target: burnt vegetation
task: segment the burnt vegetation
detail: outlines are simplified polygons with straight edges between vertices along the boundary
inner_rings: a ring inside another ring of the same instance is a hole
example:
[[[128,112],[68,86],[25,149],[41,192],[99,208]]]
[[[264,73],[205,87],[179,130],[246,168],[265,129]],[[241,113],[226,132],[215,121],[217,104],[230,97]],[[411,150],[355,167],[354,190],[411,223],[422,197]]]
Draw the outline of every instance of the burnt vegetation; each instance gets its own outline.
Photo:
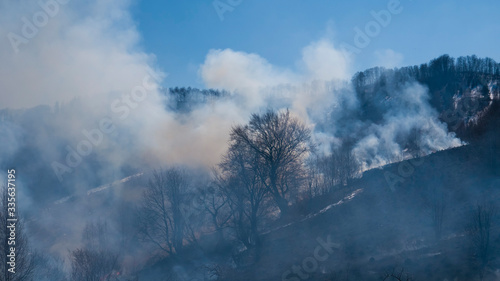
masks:
[[[181,166],[154,167],[142,172],[127,166],[121,168],[126,175],[139,174],[135,178],[100,191],[99,197],[86,191],[74,196],[64,187],[53,195],[40,195],[41,214],[26,213],[27,222],[21,222],[18,234],[18,274],[10,276],[6,273],[5,256],[1,256],[0,274],[8,280],[96,281],[107,280],[338,280],[498,280],[500,276],[500,219],[498,215],[500,168],[498,140],[500,136],[500,65],[490,59],[480,59],[474,56],[455,59],[445,55],[425,64],[397,69],[376,68],[355,74],[352,84],[362,103],[361,120],[377,121],[383,118],[384,101],[396,95],[398,86],[416,81],[429,88],[430,103],[450,130],[466,141],[466,145],[425,155],[411,142],[403,145],[408,156],[376,169],[364,170],[353,151],[353,140],[348,138],[340,145],[332,141],[327,153],[319,149],[310,128],[288,110],[269,110],[251,115],[247,123],[234,125],[230,132],[227,148],[217,165],[208,170]],[[36,216],[56,214],[61,217],[79,200],[83,202],[80,212],[88,217],[77,223],[80,233],[72,233],[63,227],[54,231],[80,237],[76,247],[53,250],[54,239],[44,238],[37,243],[28,236],[49,237],[35,221]],[[200,104],[224,99],[229,94],[223,91],[174,88],[164,92],[168,99],[165,107],[187,113]],[[23,115],[20,122],[26,130],[41,131],[31,127],[31,121],[51,115],[43,107],[22,113],[2,110],[2,119],[13,120]],[[27,140],[24,149],[12,156],[17,167],[25,166],[37,152],[32,140]],[[38,185],[48,186],[56,181],[49,171],[33,169],[33,177],[39,176]],[[81,179],[96,172],[104,165],[97,156],[89,156],[91,168],[82,171]],[[6,198],[1,198],[0,220],[6,225]],[[0,252],[5,253],[7,233],[0,228]],[[323,246],[327,236],[340,246],[331,251]],[[329,118],[325,115],[325,122],[316,125],[326,131]],[[328,255],[319,256],[318,244]],[[62,197],[67,199],[54,205],[54,199]],[[78,185],[76,179],[63,185]],[[105,184],[95,180],[90,186]]]

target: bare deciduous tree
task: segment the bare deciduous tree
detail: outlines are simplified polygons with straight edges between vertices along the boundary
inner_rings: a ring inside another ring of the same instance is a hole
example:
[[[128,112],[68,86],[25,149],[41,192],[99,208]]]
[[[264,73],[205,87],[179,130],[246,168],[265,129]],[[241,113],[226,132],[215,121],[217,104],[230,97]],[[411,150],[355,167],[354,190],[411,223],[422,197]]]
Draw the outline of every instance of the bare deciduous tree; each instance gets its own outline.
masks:
[[[307,182],[309,194],[310,197],[327,193],[332,192],[336,186],[344,185],[348,185],[349,181],[359,175],[360,171],[360,165],[355,156],[348,148],[335,148],[332,144],[331,149],[331,153],[327,155],[317,155],[313,158],[309,159],[308,164],[308,173]]]
[[[229,151],[240,149],[244,147],[253,151],[256,155],[255,165],[262,169],[265,173],[261,177],[262,182],[275,201],[281,212],[282,216],[288,214],[289,193],[296,191],[301,186],[302,182],[305,178],[305,173],[303,165],[304,159],[310,149],[310,140],[311,134],[309,129],[301,122],[290,115],[289,111],[281,112],[269,111],[261,115],[257,114],[253,114],[248,125],[234,127],[231,131],[230,138],[231,143]]]
[[[8,202],[7,189],[4,187],[0,187],[1,196],[0,197],[0,250],[0,275],[4,281],[25,281],[32,280],[36,267],[36,254],[29,244],[28,238],[25,233],[23,221],[17,216],[18,220],[15,224],[15,244],[9,243],[10,232],[7,228],[8,222]],[[15,273],[13,274],[8,271],[9,267],[8,263],[10,258],[6,256],[10,251],[10,247],[15,247]]]
[[[492,252],[491,240],[490,238],[493,218],[496,213],[495,205],[489,204],[478,204],[473,210],[467,230],[470,239],[473,247],[475,256],[479,264],[479,273],[481,280],[483,279],[485,270],[490,260]]]
[[[76,281],[104,281],[117,280],[120,271],[119,260],[119,254],[113,249],[113,245],[110,244],[109,231],[106,222],[99,222],[93,223],[91,222],[86,224],[83,233],[82,241],[84,246],[70,252],[71,270],[71,280]]]
[[[308,159],[307,164],[308,167],[306,181],[306,196],[310,199],[319,195],[324,195],[322,194],[328,193],[325,183],[325,178],[321,169],[320,164],[320,157],[317,156],[312,158]]]
[[[168,254],[181,254],[184,242],[191,230],[187,224],[184,217],[183,210],[189,202],[188,193],[190,185],[186,172],[178,168],[170,168],[163,171],[154,171],[152,176],[142,198],[142,204],[139,211],[141,235],[144,240],[153,243]]]
[[[430,208],[431,209],[429,209],[432,221],[432,225],[434,230],[436,240],[438,241],[441,239],[446,208],[446,201],[445,196],[441,193],[436,193],[432,199],[431,197]]]
[[[359,174],[360,170],[360,165],[351,151],[347,149],[340,149],[342,148],[335,149],[332,145],[332,152],[328,155],[320,158],[318,161],[319,168],[323,175],[325,188],[327,191],[331,191],[335,185],[347,185],[349,181],[354,178]]]
[[[411,275],[406,272],[405,272],[404,268],[401,268],[401,270],[398,270],[395,268],[390,272],[385,273],[383,277],[382,276],[382,280],[387,281],[393,280],[400,281],[410,281],[414,280],[411,276]]]
[[[199,191],[199,200],[204,211],[209,215],[212,224],[217,234],[218,243],[221,244],[224,240],[224,236],[223,229],[227,226],[229,222],[232,217],[232,213],[229,204],[229,199],[225,192],[222,178],[221,180],[214,170],[215,179],[212,183],[208,185],[203,189]]]
[[[82,240],[84,244],[87,248],[96,249],[102,249],[109,248],[108,226],[106,222],[93,222],[87,223],[83,231]]]
[[[34,274],[38,281],[68,281],[68,277],[64,269],[64,260],[60,258],[51,255],[45,254],[38,254],[35,259],[36,267]]]
[[[118,266],[117,262],[118,256],[107,251],[103,250],[95,250],[82,248],[72,251],[70,256],[72,265],[71,280],[76,281],[100,281],[104,280],[108,281],[113,280],[117,280],[118,276]]]
[[[258,227],[260,218],[263,216],[264,207],[263,205],[269,190],[265,183],[267,175],[266,168],[260,164],[260,155],[254,150],[240,141],[236,140],[231,147],[220,165],[221,173],[216,177],[216,181],[220,189],[228,200],[228,204],[231,209],[233,226],[235,227],[238,237],[247,246],[258,244]]]

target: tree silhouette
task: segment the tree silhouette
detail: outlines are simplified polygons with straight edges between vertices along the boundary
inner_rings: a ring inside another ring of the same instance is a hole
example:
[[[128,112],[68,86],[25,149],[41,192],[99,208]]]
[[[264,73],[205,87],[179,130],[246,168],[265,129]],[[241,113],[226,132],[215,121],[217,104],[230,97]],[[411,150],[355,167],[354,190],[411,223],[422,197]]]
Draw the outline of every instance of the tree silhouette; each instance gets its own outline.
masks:
[[[310,144],[311,132],[306,126],[297,119],[291,116],[289,111],[279,112],[270,110],[261,115],[257,114],[253,114],[248,125],[234,127],[231,131],[230,138],[230,146],[229,151],[246,150],[253,152],[252,156],[254,160],[252,162],[255,171],[260,170],[260,180],[274,200],[281,212],[282,216],[286,216],[288,212],[289,194],[298,190],[305,178],[304,160],[310,149]]]

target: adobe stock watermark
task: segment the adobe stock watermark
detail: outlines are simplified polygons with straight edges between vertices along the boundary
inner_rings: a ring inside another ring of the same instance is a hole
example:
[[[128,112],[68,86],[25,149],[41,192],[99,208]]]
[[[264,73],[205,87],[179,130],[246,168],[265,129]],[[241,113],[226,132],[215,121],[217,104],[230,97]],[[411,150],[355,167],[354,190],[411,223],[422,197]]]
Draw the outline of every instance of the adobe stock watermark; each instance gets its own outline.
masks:
[[[313,250],[312,255],[303,259],[301,264],[297,265],[293,265],[289,270],[285,271],[282,275],[282,281],[296,281],[305,280],[309,279],[311,274],[317,271],[321,262],[325,262],[334,252],[334,250],[340,249],[340,245],[331,241],[331,237],[332,236],[328,235],[326,241],[319,237],[315,240],[320,244]]]
[[[424,158],[420,157],[412,158],[407,161],[403,161],[399,162],[397,169],[397,174],[389,171],[384,172],[384,176],[389,187],[391,191],[395,192],[395,187],[399,184],[403,183],[414,173],[416,168],[424,163]]]
[[[370,13],[372,17],[372,20],[368,21],[363,28],[357,26],[353,28],[355,33],[352,44],[344,42],[339,47],[347,54],[352,55],[356,54],[360,54],[363,49],[369,46],[373,38],[377,37],[382,31],[382,29],[387,27],[391,23],[393,16],[401,14],[404,8],[401,4],[400,0],[390,0],[387,4],[386,9],[383,9],[377,12],[373,10]]]
[[[37,5],[41,8],[34,13],[30,19],[26,17],[21,17],[22,26],[19,34],[12,32],[8,32],[7,36],[14,52],[17,53],[19,52],[19,47],[23,44],[28,44],[30,40],[37,36],[39,30],[47,25],[50,19],[55,17],[60,11],[61,5],[65,5],[71,0],[39,0]]]
[[[81,132],[84,138],[73,148],[71,145],[66,146],[67,154],[65,158],[65,163],[61,163],[57,161],[52,162],[51,166],[60,183],[63,181],[63,175],[67,173],[71,173],[82,163],[84,158],[90,155],[95,147],[99,146],[103,141],[105,136],[113,133],[116,129],[112,118],[108,117],[103,117],[98,123],[98,127],[90,130],[84,129]],[[112,112],[116,115],[118,119],[123,121],[129,117],[132,110],[138,107],[140,103],[144,101],[148,96],[148,92],[156,89],[158,85],[150,80],[158,82],[162,79],[155,74],[151,73],[143,77],[142,84],[133,88],[130,93],[123,96],[113,101],[110,106]]]
[[[216,0],[212,2],[212,4],[220,20],[220,21],[224,21],[224,14],[228,12],[233,12],[235,8],[242,4],[243,0]]]

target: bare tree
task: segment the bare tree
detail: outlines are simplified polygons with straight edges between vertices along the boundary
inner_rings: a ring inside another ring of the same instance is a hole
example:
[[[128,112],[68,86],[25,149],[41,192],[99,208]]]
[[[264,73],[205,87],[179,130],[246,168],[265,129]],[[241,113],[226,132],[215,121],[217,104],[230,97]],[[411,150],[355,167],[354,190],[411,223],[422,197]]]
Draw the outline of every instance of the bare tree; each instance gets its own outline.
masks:
[[[432,225],[434,230],[435,237],[437,241],[441,240],[446,208],[446,200],[444,195],[440,192],[436,192],[430,202],[429,209],[432,221]]]
[[[63,259],[46,254],[37,254],[35,260],[37,266],[35,270],[34,275],[37,281],[68,281],[68,277],[64,269],[64,261]]]
[[[83,231],[82,240],[84,244],[87,248],[98,249],[104,249],[109,247],[108,227],[107,222],[103,221],[104,222],[99,221],[97,222],[90,222],[86,224]]]
[[[306,192],[307,198],[310,199],[319,195],[322,195],[329,192],[325,183],[325,178],[321,169],[321,164],[320,162],[321,158],[317,156],[307,159],[307,168],[308,166],[306,181],[306,188],[307,186]]]
[[[203,189],[199,191],[199,200],[204,211],[209,215],[212,224],[217,234],[218,244],[222,243],[224,240],[224,235],[223,230],[228,224],[232,217],[232,213],[229,204],[229,199],[225,192],[225,186],[223,185],[223,181],[218,174],[214,170],[215,180]]]
[[[239,239],[247,246],[258,244],[258,229],[259,221],[263,214],[265,200],[269,190],[265,182],[268,175],[260,161],[260,156],[256,151],[239,140],[235,140],[220,165],[221,173],[216,177],[216,181],[227,200],[232,212],[232,221],[237,233]]]
[[[313,158],[309,159],[308,164],[308,176],[307,180],[310,196],[328,193],[333,191],[335,187],[348,185],[350,180],[358,176],[360,172],[360,165],[355,156],[348,147],[340,148],[335,148],[332,144],[331,149],[331,153],[326,155],[317,155]]]
[[[261,115],[257,114],[253,114],[248,125],[234,127],[231,131],[230,138],[231,143],[229,151],[240,149],[243,147],[250,149],[256,154],[256,160],[254,164],[265,172],[261,177],[262,182],[275,201],[281,212],[282,216],[288,213],[289,194],[298,190],[305,178],[305,173],[303,165],[304,159],[307,155],[310,149],[310,140],[311,134],[309,129],[297,119],[292,117],[288,110],[284,112],[269,111]]]
[[[117,262],[118,256],[103,250],[95,250],[82,248],[72,251],[70,256],[72,265],[71,280],[76,281],[88,281],[117,280],[119,274],[118,271],[118,266]]]
[[[151,242],[164,251],[169,254],[181,254],[184,242],[191,230],[187,224],[182,210],[189,204],[188,191],[190,188],[190,182],[185,171],[178,168],[170,168],[163,171],[154,171],[147,188],[144,192],[142,200],[142,204],[139,211],[141,235],[144,241]]]
[[[406,272],[405,272],[404,268],[401,268],[401,270],[398,270],[395,268],[390,272],[385,273],[383,277],[382,276],[382,280],[387,281],[393,280],[398,281],[410,281],[414,280],[411,276],[411,275]]]
[[[83,233],[82,241],[84,245],[82,248],[78,248],[70,252],[71,270],[71,280],[76,281],[100,281],[104,280],[108,281],[113,280],[117,280],[120,272],[119,259],[119,254],[113,249],[113,245],[110,243],[108,226],[106,222],[86,223]]]
[[[489,204],[478,204],[473,210],[467,230],[468,235],[472,243],[476,258],[479,264],[479,273],[481,280],[483,279],[485,270],[490,260],[492,252],[492,248],[490,238],[493,218],[496,213],[495,205]]]
[[[338,166],[338,177],[342,185],[348,185],[350,180],[356,177],[360,172],[360,165],[352,151],[346,148],[347,149],[334,151],[333,155],[336,155]]]
[[[22,219],[16,215],[17,222],[15,222],[15,240],[9,240],[11,232],[6,226],[12,222],[8,222],[8,211],[9,203],[15,203],[15,201],[8,201],[13,198],[8,198],[6,187],[0,187],[0,226],[0,254],[0,273],[4,281],[25,281],[32,280],[36,267],[36,253],[29,245],[28,237],[26,236]],[[15,248],[15,273],[8,272],[9,267],[8,263],[11,258],[6,256],[10,253],[11,246]]]
[[[328,155],[324,156],[319,159],[318,164],[322,173],[324,178],[324,182],[326,190],[331,191],[335,185],[347,185],[349,181],[354,178],[358,175],[360,171],[360,167],[359,163],[352,152],[346,148],[345,149],[339,148],[334,148],[332,144],[332,152]]]

